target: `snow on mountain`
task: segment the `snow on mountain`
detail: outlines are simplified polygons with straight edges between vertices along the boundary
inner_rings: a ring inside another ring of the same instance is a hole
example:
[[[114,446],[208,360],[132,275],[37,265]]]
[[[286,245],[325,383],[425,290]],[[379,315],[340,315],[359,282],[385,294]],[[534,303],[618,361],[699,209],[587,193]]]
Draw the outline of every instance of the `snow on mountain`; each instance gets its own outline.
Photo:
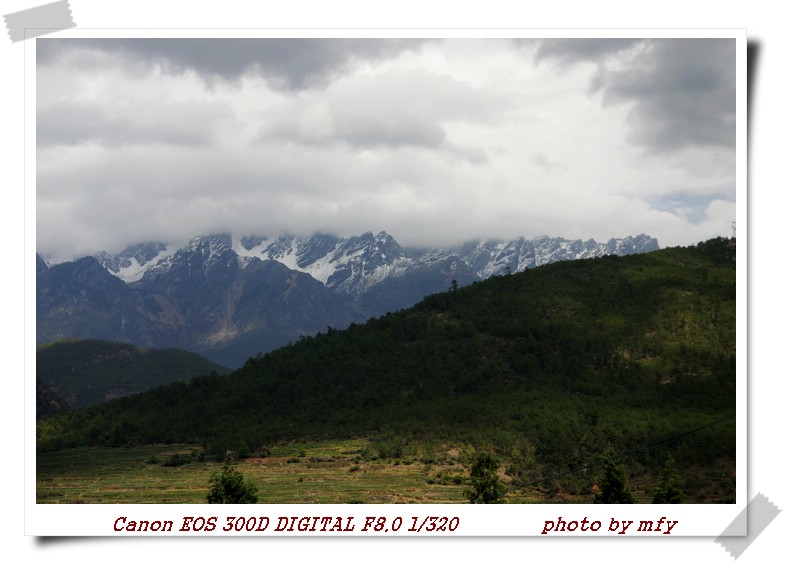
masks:
[[[177,251],[177,247],[159,242],[149,242],[130,246],[115,255],[102,251],[95,255],[96,259],[113,274],[127,283],[137,281],[142,278],[147,270],[161,260],[172,255]]]
[[[435,261],[455,256],[465,263],[476,275],[479,279],[485,279],[491,276],[518,272],[557,261],[583,259],[608,255],[624,255],[632,253],[643,253],[659,249],[657,240],[641,233],[639,236],[620,239],[611,239],[605,243],[599,243],[592,239],[586,241],[544,236],[530,240],[523,238],[507,241],[498,240],[469,242],[457,247],[445,249],[411,250],[407,254],[419,257],[423,261]]]
[[[331,235],[318,233],[310,237],[283,235],[273,239],[262,237],[244,237],[235,239],[233,248],[240,257],[256,257],[263,260],[275,260],[296,271],[307,273],[331,289],[357,294],[385,278],[405,269],[412,261],[404,257],[403,250],[395,240],[384,231],[375,235],[368,232],[361,235],[342,239]]]
[[[111,273],[128,283],[139,281],[150,270],[157,272],[166,271],[176,262],[188,257],[188,263],[207,270],[216,261],[227,261],[226,251],[233,251],[241,268],[246,268],[253,259],[277,261],[292,270],[308,274],[332,290],[358,296],[384,280],[402,276],[414,270],[452,258],[461,262],[481,280],[491,276],[517,272],[556,261],[590,258],[614,254],[642,253],[659,249],[657,240],[643,234],[599,242],[592,240],[571,240],[544,236],[530,240],[523,238],[506,241],[475,241],[451,248],[437,249],[403,249],[392,236],[383,231],[375,235],[371,232],[346,238],[319,233],[306,237],[287,234],[270,237],[256,235],[236,236],[221,234],[195,237],[182,248],[155,242],[131,246],[114,256],[103,251],[95,256]]]

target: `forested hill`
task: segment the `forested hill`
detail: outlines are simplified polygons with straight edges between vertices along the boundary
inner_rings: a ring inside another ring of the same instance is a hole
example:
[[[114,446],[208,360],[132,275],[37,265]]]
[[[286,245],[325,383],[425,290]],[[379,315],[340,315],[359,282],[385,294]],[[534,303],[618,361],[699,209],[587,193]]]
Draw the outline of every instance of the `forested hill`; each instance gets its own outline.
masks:
[[[226,374],[229,370],[193,353],[175,349],[159,350],[139,347],[128,343],[98,340],[65,340],[39,346],[36,353],[36,371],[38,380],[64,400],[74,409],[143,391],[178,380],[188,381],[192,377],[211,373]],[[40,416],[47,416],[45,411]]]
[[[679,460],[704,463],[720,459],[735,461],[735,241],[721,238],[687,248],[671,248],[640,255],[561,262],[491,279],[431,296],[413,307],[341,331],[331,330],[252,360],[227,377],[201,377],[39,423],[39,449],[51,449],[82,444],[116,445],[161,442],[200,442],[217,455],[229,447],[248,453],[277,440],[313,436],[342,437],[366,435],[390,439],[400,453],[412,442],[451,440],[491,447],[530,461],[535,471],[575,468],[609,450],[629,451],[651,446],[669,447]],[[722,423],[686,436],[687,432],[716,422]],[[681,438],[680,443],[664,445],[669,438]]]

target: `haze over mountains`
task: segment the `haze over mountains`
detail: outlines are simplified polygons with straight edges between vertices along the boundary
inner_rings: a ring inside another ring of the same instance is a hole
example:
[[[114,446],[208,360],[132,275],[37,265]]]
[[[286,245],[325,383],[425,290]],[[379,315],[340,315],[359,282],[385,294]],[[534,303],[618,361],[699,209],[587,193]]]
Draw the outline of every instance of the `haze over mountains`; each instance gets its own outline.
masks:
[[[198,352],[220,364],[236,367],[251,357],[329,328],[340,328],[413,305],[427,295],[494,276],[521,271],[557,261],[648,252],[659,249],[656,239],[643,235],[600,242],[545,237],[529,240],[522,238],[509,241],[473,241],[453,248],[433,249],[402,248],[387,232],[344,238],[324,234],[302,237],[284,234],[273,237],[218,234],[195,237],[182,248],[159,242],[137,244],[115,254],[103,253],[51,266],[37,256],[37,342],[44,343],[65,338],[95,338],[126,341],[155,348],[176,347]]]

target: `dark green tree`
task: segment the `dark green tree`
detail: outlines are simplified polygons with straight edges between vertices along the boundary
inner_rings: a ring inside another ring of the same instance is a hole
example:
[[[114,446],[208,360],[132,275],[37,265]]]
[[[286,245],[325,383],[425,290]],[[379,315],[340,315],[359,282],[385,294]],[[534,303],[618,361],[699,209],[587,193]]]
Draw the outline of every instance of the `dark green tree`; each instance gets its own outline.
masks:
[[[653,491],[653,504],[679,504],[684,502],[684,494],[679,485],[680,481],[672,454],[668,454],[664,469],[661,472],[658,484]]]
[[[227,451],[221,471],[213,473],[209,481],[211,489],[207,496],[208,504],[255,504],[258,499],[257,494],[258,488],[253,484],[244,480],[243,475],[236,468],[237,463],[233,456],[231,451]]]
[[[600,493],[595,494],[595,503],[609,504],[624,503],[634,503],[636,502],[627,484],[627,478],[625,470],[622,464],[616,461],[613,456],[607,456],[604,468],[604,474],[599,483]]]
[[[469,499],[470,503],[477,504],[490,504],[502,502],[506,489],[505,484],[498,478],[497,471],[500,465],[499,459],[493,453],[481,453],[476,456],[471,468],[470,479],[471,488],[464,493]]]

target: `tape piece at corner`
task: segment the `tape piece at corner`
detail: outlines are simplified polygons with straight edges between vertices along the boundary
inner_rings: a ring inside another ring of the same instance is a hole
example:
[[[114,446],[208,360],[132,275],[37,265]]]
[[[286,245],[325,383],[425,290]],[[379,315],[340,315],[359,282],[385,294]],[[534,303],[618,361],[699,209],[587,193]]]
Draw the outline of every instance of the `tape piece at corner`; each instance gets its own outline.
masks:
[[[16,42],[69,28],[76,27],[72,17],[68,0],[62,0],[56,2],[4,15],[5,22],[12,42]]]
[[[759,536],[781,511],[778,507],[765,497],[762,493],[758,493],[722,533],[715,541],[723,546],[736,560]],[[746,532],[746,536],[735,535],[735,533]]]

